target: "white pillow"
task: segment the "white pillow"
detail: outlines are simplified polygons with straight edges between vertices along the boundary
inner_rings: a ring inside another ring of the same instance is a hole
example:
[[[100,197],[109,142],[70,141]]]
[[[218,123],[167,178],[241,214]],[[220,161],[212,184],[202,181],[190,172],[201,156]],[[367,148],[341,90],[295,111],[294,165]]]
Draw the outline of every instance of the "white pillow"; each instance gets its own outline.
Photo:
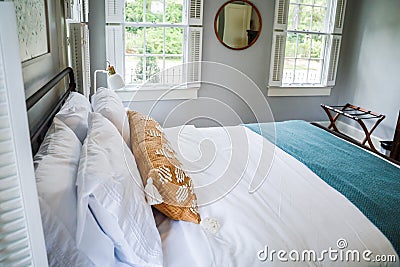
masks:
[[[56,115],[56,117],[63,121],[66,125],[72,129],[82,144],[87,134],[88,116],[89,112],[91,112],[91,106],[87,98],[81,94],[76,92],[71,92],[66,101],[59,111]]]
[[[125,109],[121,100],[116,93],[112,90],[105,88],[99,88],[96,93],[91,97],[92,103],[93,111],[101,114],[113,123],[123,137],[123,138],[130,148],[130,131],[129,124],[126,113]]]
[[[76,107],[85,109],[91,111],[91,105],[89,101],[83,94],[76,92],[71,92],[64,104],[63,106],[68,107]]]
[[[45,138],[38,152],[34,158],[35,174],[38,193],[48,204],[53,213],[60,218],[60,219],[73,237],[76,233],[76,200],[76,179],[81,150],[82,145],[72,130],[59,119],[55,118],[47,133]]]
[[[162,255],[161,239],[155,224],[151,208],[146,202],[143,187],[138,169],[133,155],[112,123],[100,114],[92,112],[89,116],[89,124],[88,135],[83,145],[79,167],[77,183],[78,187],[78,212],[77,241],[78,247],[82,239],[82,235],[84,227],[84,219],[89,211],[89,206],[100,226],[103,230],[114,242],[118,259],[125,263],[135,266],[161,266],[163,262]]]
[[[77,249],[74,239],[64,225],[52,211],[48,204],[39,196],[39,200],[42,223],[46,247],[49,266],[86,266],[93,266],[93,264],[86,255]]]

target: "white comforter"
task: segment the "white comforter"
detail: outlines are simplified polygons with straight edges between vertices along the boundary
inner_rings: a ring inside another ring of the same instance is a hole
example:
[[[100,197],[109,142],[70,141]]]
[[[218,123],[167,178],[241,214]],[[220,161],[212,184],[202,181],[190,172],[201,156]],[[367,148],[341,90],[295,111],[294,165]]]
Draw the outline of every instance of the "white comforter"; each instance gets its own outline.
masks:
[[[398,266],[399,258],[387,238],[346,198],[328,185],[304,165],[255,133],[242,126],[219,128],[195,128],[189,125],[182,128],[171,128],[164,131],[190,174],[197,188],[198,203],[203,204],[199,209],[202,219],[209,217],[217,219],[220,225],[219,231],[214,235],[199,225],[178,221],[164,220],[159,227],[163,242],[164,262],[166,266],[278,266],[283,264],[289,266]],[[268,169],[272,159],[272,164],[265,181],[255,193],[249,194],[249,188],[252,178],[256,178],[255,186],[259,185],[264,171]],[[378,255],[395,255],[397,263],[374,262]],[[359,250],[360,260],[353,261],[353,256],[346,256],[347,250]],[[231,177],[232,181],[240,180],[230,193],[222,195],[223,191],[235,184],[227,182],[227,177]],[[311,250],[315,250],[317,259],[325,258],[321,261],[306,260],[310,254],[313,259]],[[272,250],[283,250],[278,259],[278,252],[271,254]],[[204,151],[216,151],[213,157]],[[257,166],[262,166],[261,170],[256,174]],[[206,166],[202,158],[211,163]],[[300,261],[290,260],[299,256]],[[215,202],[211,200],[223,196]],[[223,180],[222,185],[216,180]],[[371,259],[365,262],[364,257]],[[214,181],[214,186],[209,186]],[[261,152],[263,156],[260,162]]]

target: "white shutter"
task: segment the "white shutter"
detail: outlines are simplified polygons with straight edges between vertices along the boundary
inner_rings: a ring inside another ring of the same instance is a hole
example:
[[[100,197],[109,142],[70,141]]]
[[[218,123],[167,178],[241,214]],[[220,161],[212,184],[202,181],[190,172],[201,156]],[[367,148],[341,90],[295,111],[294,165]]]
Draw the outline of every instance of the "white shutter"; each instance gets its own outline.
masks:
[[[124,22],[124,7],[125,1],[123,0],[105,0],[105,7],[106,23],[120,23]]]
[[[88,25],[81,23],[70,23],[69,26],[70,31],[69,32],[70,58],[70,66],[74,69],[75,75],[76,85],[76,89],[83,94],[88,97],[90,93],[90,65],[89,42],[89,34]]]
[[[83,36],[82,41],[83,39],[83,44],[82,48],[83,58],[82,62],[83,68],[83,77],[84,91],[84,95],[89,99],[91,83],[90,74],[91,76],[90,69],[90,56],[89,35],[89,30],[88,25],[84,24],[81,24],[81,27]]]
[[[188,9],[189,21],[189,25],[193,26],[198,25],[196,26],[201,26],[203,23],[203,1],[205,0],[189,0],[188,3]]]
[[[0,3],[0,134],[0,262],[0,266],[48,266],[47,259],[35,180],[29,134],[25,100],[25,95],[22,77],[22,71],[18,46],[16,19],[13,3]]]
[[[334,22],[334,28],[333,32],[336,34],[341,34],[343,30],[343,25],[345,13],[346,5],[347,0],[337,0]]]
[[[125,51],[124,47],[123,38],[123,27],[119,25],[118,26],[114,26],[106,25],[106,58],[115,68],[117,73],[118,73],[124,77],[124,51]]]
[[[327,85],[330,86],[334,86],[336,81],[337,70],[341,44],[341,36],[333,35],[330,40],[331,44],[329,59],[329,63],[327,71]]]
[[[64,0],[64,6],[65,18],[71,21],[76,22],[80,22],[81,20],[81,13],[82,13],[81,9],[81,5],[80,1],[82,0]]]
[[[64,6],[65,18],[67,19],[71,22],[88,22],[89,4],[89,0],[64,0]]]
[[[284,63],[285,52],[286,40],[286,33],[284,32],[274,32],[273,36],[273,40],[271,57],[271,61],[269,81],[269,86],[281,86],[282,84],[282,78]]]
[[[81,2],[81,20],[79,21],[84,22],[88,23],[86,22],[88,22],[89,10],[89,0],[80,0]]]
[[[282,78],[284,63],[285,52],[286,40],[286,33],[288,21],[289,5],[290,0],[276,0],[275,3],[274,26],[273,41],[272,45],[271,54],[269,82],[269,86],[276,86],[278,87],[282,85]]]
[[[73,19],[73,0],[64,0],[64,5],[65,19]]]
[[[82,65],[82,56],[81,41],[81,37],[80,24],[78,23],[68,23],[69,31],[68,43],[69,47],[69,64],[72,68],[74,71],[75,76],[76,88],[78,91],[83,92],[83,79],[82,74],[83,70]]]
[[[203,29],[200,27],[189,27],[188,32],[188,47],[187,52],[188,50],[187,63],[187,79],[189,87],[199,87],[201,80],[201,72],[202,50],[202,41]]]
[[[289,0],[276,0],[275,5],[274,27],[274,29],[286,30],[287,29],[287,25],[289,9]]]

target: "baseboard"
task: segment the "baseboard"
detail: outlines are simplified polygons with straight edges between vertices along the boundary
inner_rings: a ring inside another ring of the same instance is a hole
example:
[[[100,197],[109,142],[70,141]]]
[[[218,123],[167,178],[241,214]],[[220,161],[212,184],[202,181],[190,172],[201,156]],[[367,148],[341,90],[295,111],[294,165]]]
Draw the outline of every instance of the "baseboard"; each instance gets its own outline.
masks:
[[[361,142],[364,138],[365,136],[364,131],[353,126],[345,123],[341,121],[337,121],[336,124],[337,128],[343,133],[351,137],[356,140],[360,141]],[[382,139],[376,136],[372,135],[371,134],[371,139],[375,147],[379,152],[380,148],[380,141],[382,141]],[[320,121],[316,123],[318,123],[323,126],[328,127],[330,123],[329,121]]]

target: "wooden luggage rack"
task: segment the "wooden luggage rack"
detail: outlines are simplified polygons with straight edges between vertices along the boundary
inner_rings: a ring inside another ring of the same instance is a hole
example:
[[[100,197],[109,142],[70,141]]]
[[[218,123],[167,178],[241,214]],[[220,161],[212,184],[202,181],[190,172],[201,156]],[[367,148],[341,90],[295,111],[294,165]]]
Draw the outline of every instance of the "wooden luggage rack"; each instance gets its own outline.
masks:
[[[357,121],[365,133],[365,137],[361,143],[363,146],[367,141],[369,146],[372,150],[377,152],[377,149],[375,148],[371,139],[371,134],[385,117],[385,115],[376,113],[354,105],[347,103],[346,105],[340,106],[330,106],[321,104],[321,106],[324,110],[328,116],[330,123],[328,129],[332,129],[337,132],[342,134],[337,127],[335,123],[341,115],[351,119]],[[370,119],[376,119],[375,123],[369,130],[363,121]],[[336,112],[335,116],[331,115]]]

